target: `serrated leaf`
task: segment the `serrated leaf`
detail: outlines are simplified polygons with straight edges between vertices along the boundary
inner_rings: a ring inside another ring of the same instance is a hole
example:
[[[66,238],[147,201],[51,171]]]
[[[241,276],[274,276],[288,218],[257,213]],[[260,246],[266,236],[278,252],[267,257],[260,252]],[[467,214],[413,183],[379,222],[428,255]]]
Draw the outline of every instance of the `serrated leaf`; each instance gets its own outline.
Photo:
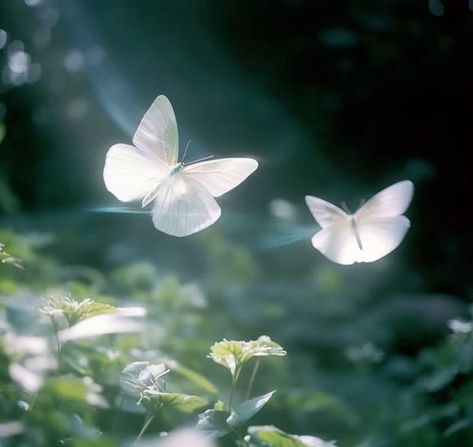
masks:
[[[236,406],[235,406],[227,420],[228,425],[235,427],[243,424],[260,411],[263,407],[270,399],[275,392],[273,391],[264,395],[256,397],[246,401],[242,402]]]
[[[309,436],[304,436],[294,435],[286,433],[274,426],[254,426],[247,428],[251,438],[251,442],[258,447],[335,447],[334,442],[326,442],[317,437]]]
[[[197,428],[209,436],[214,438],[218,438],[223,436],[229,433],[232,429],[226,422],[230,414],[229,412],[225,411],[221,411],[209,409],[203,413],[199,414],[198,419]]]

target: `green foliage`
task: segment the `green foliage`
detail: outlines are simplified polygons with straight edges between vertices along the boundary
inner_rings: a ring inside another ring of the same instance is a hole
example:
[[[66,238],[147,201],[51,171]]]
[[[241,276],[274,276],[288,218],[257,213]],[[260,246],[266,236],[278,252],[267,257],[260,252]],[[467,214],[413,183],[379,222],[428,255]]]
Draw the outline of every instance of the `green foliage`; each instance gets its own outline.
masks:
[[[473,350],[471,318],[451,320],[449,324],[449,335],[435,345],[422,349],[414,359],[383,350],[376,342],[352,342],[340,336],[337,318],[351,315],[356,304],[342,300],[338,291],[316,281],[317,290],[330,294],[330,299],[314,302],[314,309],[304,308],[304,313],[320,313],[331,319],[330,329],[313,326],[311,333],[329,343],[327,350],[319,348],[313,366],[301,352],[300,335],[306,315],[300,315],[298,324],[292,325],[293,316],[271,312],[267,318],[284,318],[285,324],[267,326],[265,332],[282,338],[291,355],[281,361],[287,350],[266,335],[253,340],[221,339],[222,334],[238,334],[238,309],[260,304],[244,298],[249,282],[233,282],[226,296],[221,288],[215,297],[214,281],[182,283],[176,275],[162,272],[148,263],[138,263],[101,273],[89,268],[63,266],[55,259],[41,254],[46,240],[39,237],[20,238],[9,232],[3,232],[7,252],[26,268],[20,269],[7,263],[1,266],[0,293],[0,402],[2,445],[90,445],[103,446],[128,445],[183,425],[193,425],[213,440],[202,445],[266,447],[291,446],[295,447],[332,445],[315,436],[337,440],[337,445],[425,447],[469,445],[473,428]],[[237,289],[242,297],[230,321],[227,313]],[[159,443],[181,438],[170,435]],[[79,297],[69,294],[67,289],[79,291]],[[251,312],[244,315],[252,325]],[[291,329],[294,339],[283,331]]]
[[[236,372],[240,368],[247,362],[254,357],[267,356],[284,356],[286,353],[281,346],[274,342],[268,336],[261,336],[255,341],[243,342],[245,341],[233,341],[223,340],[222,342],[216,343],[211,347],[211,352],[208,356],[217,363],[229,369],[232,375],[235,376]]]
[[[318,438],[311,436],[304,436],[292,435],[284,432],[273,426],[255,426],[250,428],[249,426],[250,442],[256,446],[263,447],[326,447],[335,446],[335,444],[331,442],[327,443]]]

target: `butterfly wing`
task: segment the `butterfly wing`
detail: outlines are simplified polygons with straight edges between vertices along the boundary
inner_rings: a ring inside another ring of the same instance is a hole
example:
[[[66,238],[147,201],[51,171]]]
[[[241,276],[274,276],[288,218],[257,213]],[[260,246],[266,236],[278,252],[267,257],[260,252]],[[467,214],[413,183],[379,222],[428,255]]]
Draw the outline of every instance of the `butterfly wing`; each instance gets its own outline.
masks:
[[[373,262],[387,255],[400,245],[406,234],[410,226],[410,221],[404,216],[391,217],[371,218],[357,222],[357,227],[362,245],[361,256],[359,262]]]
[[[175,115],[169,100],[163,95],[157,97],[143,117],[133,138],[133,143],[144,156],[150,159],[156,159],[168,167],[175,165],[178,160],[178,130]]]
[[[410,221],[406,217],[402,215],[408,207],[413,197],[413,183],[407,180],[394,184],[378,193],[371,198],[355,213],[354,217],[359,235],[362,245],[362,253],[361,262],[373,262],[385,256],[398,247],[404,238],[410,226]]]
[[[222,159],[201,162],[189,165],[184,168],[183,176],[198,183],[206,189],[213,197],[218,197],[239,185],[252,173],[257,169],[258,165],[257,161],[249,158],[226,158]]]
[[[120,201],[125,202],[142,199],[160,183],[166,177],[167,172],[163,167],[162,163],[154,159],[150,159],[138,151],[134,146],[123,144],[116,144],[109,149],[106,156],[105,164],[103,174],[104,180],[107,190],[116,196]]]
[[[311,212],[316,220],[320,225],[323,228],[312,237],[312,242],[313,246],[329,259],[337,263],[345,265],[349,265],[359,261],[361,257],[360,249],[351,222],[352,216],[350,216],[341,209],[326,201],[316,197],[310,196],[306,196],[306,202]]]
[[[376,194],[360,207],[355,214],[357,221],[361,219],[367,219],[371,217],[381,218],[382,217],[393,217],[402,215],[407,209],[412,199],[414,190],[413,183],[407,179],[394,184]]]
[[[199,183],[191,178],[186,178],[183,176],[169,178],[158,187],[157,193],[152,210],[152,217],[154,226],[159,230],[171,235],[180,237],[189,235],[197,232],[213,224],[220,216],[221,212],[220,208],[210,192]]]

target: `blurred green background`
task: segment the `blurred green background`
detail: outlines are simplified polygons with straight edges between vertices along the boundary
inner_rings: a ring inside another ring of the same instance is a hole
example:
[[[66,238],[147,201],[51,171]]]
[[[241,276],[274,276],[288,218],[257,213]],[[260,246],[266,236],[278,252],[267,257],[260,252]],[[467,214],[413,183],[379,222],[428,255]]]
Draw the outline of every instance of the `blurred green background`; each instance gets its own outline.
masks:
[[[277,388],[281,391],[259,423],[272,423],[290,432],[312,434],[339,441],[340,446],[452,446],[473,444],[472,339],[452,340],[448,320],[468,317],[473,291],[471,283],[471,123],[473,116],[473,3],[465,0],[279,1],[233,1],[1,0],[0,5],[0,227],[6,250],[23,259],[26,271],[2,265],[0,290],[4,307],[25,307],[54,289],[74,296],[113,299],[133,305],[144,302],[173,338],[156,344],[205,375],[215,374],[205,356],[211,343],[224,338],[251,339],[265,333],[285,347],[289,356],[264,370],[257,387],[264,392]],[[148,215],[103,212],[122,205],[104,188],[102,172],[106,150],[117,142],[129,143],[141,117],[158,94],[165,94],[174,105],[182,148],[190,138],[189,160],[205,156],[250,156],[259,160],[260,169],[238,188],[219,199],[223,215],[214,226],[197,235],[181,239],[156,232]],[[414,181],[416,191],[407,215],[413,224],[401,247],[376,263],[345,267],[333,264],[312,248],[309,237],[318,229],[303,200],[307,193],[356,208],[361,200],[402,178]],[[193,283],[192,297],[179,289]],[[196,292],[207,305],[196,305]]]

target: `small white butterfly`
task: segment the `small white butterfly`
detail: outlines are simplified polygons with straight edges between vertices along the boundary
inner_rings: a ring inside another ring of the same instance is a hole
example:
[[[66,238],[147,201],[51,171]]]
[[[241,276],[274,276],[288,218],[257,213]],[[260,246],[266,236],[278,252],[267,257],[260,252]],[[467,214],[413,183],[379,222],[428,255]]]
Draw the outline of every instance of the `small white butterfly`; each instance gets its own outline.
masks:
[[[312,237],[312,245],[329,259],[340,264],[348,265],[358,262],[373,262],[383,257],[395,249],[401,242],[410,226],[410,221],[403,214],[407,209],[411,201],[414,189],[411,181],[405,180],[394,184],[378,193],[361,206],[354,214],[347,213],[333,204],[312,196],[305,196],[306,202],[312,214],[322,229]]]
[[[158,96],[142,119],[133,138],[133,146],[125,144],[117,144],[111,147],[107,153],[103,175],[106,188],[122,202],[141,200],[143,208],[153,201],[152,216],[154,226],[159,230],[174,236],[186,236],[197,232],[213,224],[220,216],[221,210],[214,197],[218,197],[234,188],[259,167],[257,161],[249,158],[229,158],[197,162],[188,165],[178,161],[178,131],[174,111],[168,99],[164,96]]]

